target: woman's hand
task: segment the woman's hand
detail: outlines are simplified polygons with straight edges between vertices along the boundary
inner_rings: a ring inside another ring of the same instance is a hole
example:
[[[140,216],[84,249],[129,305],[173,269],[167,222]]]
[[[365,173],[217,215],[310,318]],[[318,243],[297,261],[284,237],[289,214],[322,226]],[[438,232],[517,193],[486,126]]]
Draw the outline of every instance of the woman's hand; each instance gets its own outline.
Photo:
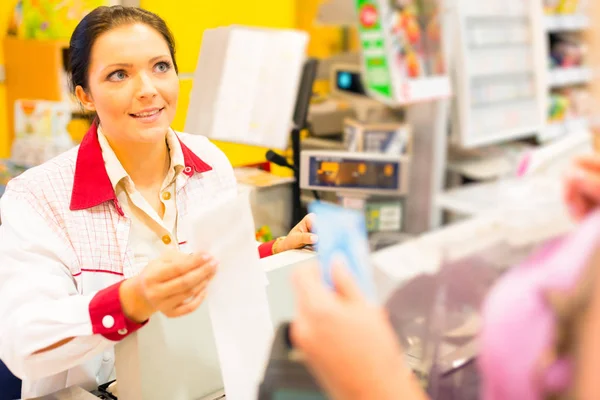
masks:
[[[128,279],[121,285],[120,291],[121,301],[125,315],[132,320],[140,323],[147,320],[151,315],[158,311],[169,317],[177,317],[193,312],[201,304],[205,297],[207,285],[214,276],[218,263],[210,255],[203,253],[190,255],[173,250],[166,252],[159,258],[150,262],[138,276]]]
[[[291,327],[291,338],[294,346],[302,352],[307,363],[324,389],[336,400],[393,399],[421,400],[426,398],[409,369],[404,365],[402,352],[398,341],[384,310],[369,303],[365,300],[349,272],[343,266],[335,265],[332,270],[335,292],[326,287],[322,282],[318,268],[299,270],[294,280],[298,311],[297,316]]]
[[[292,229],[286,237],[280,238],[277,240],[273,248],[273,253],[275,254],[290,250],[303,248],[308,245],[312,245],[317,243],[318,239],[317,235],[312,233],[315,214],[308,214]]]
[[[565,179],[564,192],[564,199],[573,218],[579,220],[583,218],[590,212],[600,205],[600,155],[595,154],[583,156],[576,158],[570,170]]]

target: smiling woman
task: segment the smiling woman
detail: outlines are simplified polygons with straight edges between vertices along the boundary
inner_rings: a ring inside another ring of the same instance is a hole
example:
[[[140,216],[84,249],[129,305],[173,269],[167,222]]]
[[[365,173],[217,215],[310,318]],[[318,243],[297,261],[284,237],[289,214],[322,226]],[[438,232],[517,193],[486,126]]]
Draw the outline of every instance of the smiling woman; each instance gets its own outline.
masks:
[[[0,359],[23,381],[22,398],[42,396],[72,385],[92,389],[114,377],[113,347],[116,342],[140,329],[156,311],[175,318],[192,312],[201,304],[219,262],[204,252],[190,254],[185,236],[188,212],[195,207],[209,208],[237,195],[236,182],[231,165],[222,152],[203,136],[175,132],[170,127],[175,114],[179,90],[174,40],[163,20],[154,14],[138,8],[116,6],[97,8],[86,16],[76,28],[71,39],[69,69],[74,93],[85,108],[97,114],[96,120],[79,147],[23,174],[10,182],[1,200],[0,253],[0,283],[10,282],[10,286],[0,285]],[[314,243],[309,219],[305,218],[287,237],[277,239],[276,251],[282,251]],[[259,246],[260,256],[272,255],[275,246],[273,242]]]
[[[71,57],[72,89],[81,103],[87,110],[96,112],[105,137],[127,172],[144,171],[131,179],[139,186],[149,182],[156,182],[168,167],[167,152],[164,145],[165,134],[175,116],[179,89],[174,40],[166,24],[157,16],[147,11],[135,8],[120,8],[121,13],[109,8],[103,8],[87,17],[76,29],[71,40]],[[159,202],[153,201],[154,208],[160,208]]]

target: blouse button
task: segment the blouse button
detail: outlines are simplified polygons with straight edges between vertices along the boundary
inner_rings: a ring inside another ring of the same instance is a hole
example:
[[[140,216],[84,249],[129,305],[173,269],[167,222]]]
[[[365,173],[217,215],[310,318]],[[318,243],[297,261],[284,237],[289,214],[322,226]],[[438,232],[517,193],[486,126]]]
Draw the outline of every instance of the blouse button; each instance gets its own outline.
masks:
[[[168,235],[166,235],[162,237],[162,240],[164,244],[169,245],[171,242],[172,241],[170,236]]]
[[[107,315],[103,317],[102,322],[103,327],[107,329],[111,329],[114,326],[115,322],[114,317],[111,316],[111,315]]]

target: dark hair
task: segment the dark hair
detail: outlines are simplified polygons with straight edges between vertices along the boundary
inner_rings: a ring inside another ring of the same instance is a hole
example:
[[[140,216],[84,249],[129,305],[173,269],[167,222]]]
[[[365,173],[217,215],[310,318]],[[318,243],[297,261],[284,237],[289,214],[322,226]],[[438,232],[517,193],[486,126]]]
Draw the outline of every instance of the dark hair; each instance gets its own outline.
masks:
[[[99,36],[115,28],[125,25],[139,23],[147,25],[153,28],[162,35],[168,46],[172,58],[175,71],[179,72],[175,57],[175,44],[173,36],[163,19],[157,15],[141,8],[120,6],[102,6],[95,9],[85,16],[76,27],[70,39],[69,60],[67,68],[72,92],[74,93],[77,86],[81,86],[84,90],[88,91],[88,76],[90,59],[92,47]]]

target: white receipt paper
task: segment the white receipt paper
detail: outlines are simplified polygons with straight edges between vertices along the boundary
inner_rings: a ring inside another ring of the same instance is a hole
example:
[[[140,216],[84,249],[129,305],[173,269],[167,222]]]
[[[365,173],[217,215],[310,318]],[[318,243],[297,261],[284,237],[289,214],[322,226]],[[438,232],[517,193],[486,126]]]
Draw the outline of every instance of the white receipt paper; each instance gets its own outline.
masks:
[[[234,199],[223,203],[215,208],[207,209],[190,215],[190,229],[188,241],[193,251],[206,251],[215,257],[220,263],[213,281],[209,285],[207,299],[227,400],[255,400],[258,395],[258,386],[263,374],[273,337],[273,328],[270,316],[265,284],[265,273],[260,267],[250,203],[247,196],[239,195]]]

